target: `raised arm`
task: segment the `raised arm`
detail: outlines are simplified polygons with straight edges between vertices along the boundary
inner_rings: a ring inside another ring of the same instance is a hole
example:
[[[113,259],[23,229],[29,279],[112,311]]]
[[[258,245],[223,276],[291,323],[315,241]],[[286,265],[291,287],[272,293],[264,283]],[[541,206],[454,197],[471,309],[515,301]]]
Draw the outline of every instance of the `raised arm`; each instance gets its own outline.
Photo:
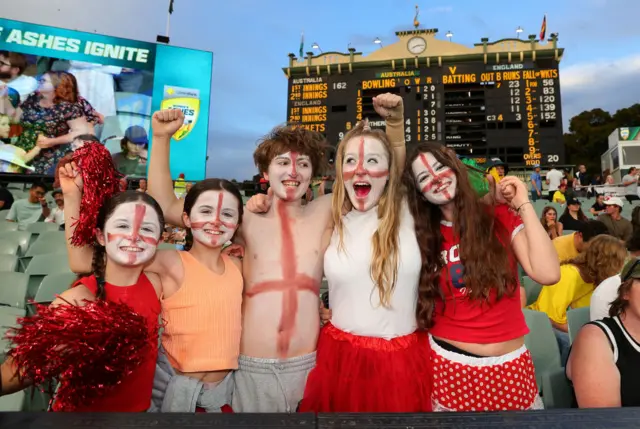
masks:
[[[70,269],[76,273],[87,273],[91,272],[93,253],[93,249],[89,246],[76,247],[71,244],[71,239],[76,228],[75,223],[80,214],[80,207],[82,196],[83,182],[76,165],[72,162],[60,167],[59,172],[60,185],[62,189],[64,200],[65,236]]]
[[[405,166],[406,152],[406,145],[404,127],[404,115],[403,100],[400,96],[390,93],[386,93],[373,98],[373,106],[376,111],[386,122],[386,134],[392,145],[396,163],[402,172]]]
[[[529,277],[538,283],[544,285],[556,284],[560,279],[560,267],[557,253],[552,242],[538,218],[533,206],[529,200],[527,186],[519,179],[512,176],[507,176],[497,185],[513,209],[517,211],[521,218],[524,225],[524,231],[516,235],[512,244],[516,257]]]
[[[170,171],[170,143],[171,137],[180,127],[184,121],[184,114],[179,108],[154,112],[152,119],[152,130],[151,155],[149,160],[148,177],[148,192],[160,205],[164,213],[165,220],[169,223],[177,226],[184,227],[182,216],[184,209],[184,200],[178,199],[174,192]]]

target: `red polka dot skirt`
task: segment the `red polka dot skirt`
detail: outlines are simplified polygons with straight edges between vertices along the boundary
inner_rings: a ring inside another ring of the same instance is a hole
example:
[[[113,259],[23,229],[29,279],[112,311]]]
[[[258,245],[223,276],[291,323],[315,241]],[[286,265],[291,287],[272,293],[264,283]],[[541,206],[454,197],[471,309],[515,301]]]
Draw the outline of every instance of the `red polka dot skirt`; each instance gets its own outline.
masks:
[[[524,347],[502,357],[474,358],[447,351],[431,340],[431,352],[434,382],[432,396],[435,411],[489,411],[522,410],[537,408],[540,402],[533,363],[530,352]]]

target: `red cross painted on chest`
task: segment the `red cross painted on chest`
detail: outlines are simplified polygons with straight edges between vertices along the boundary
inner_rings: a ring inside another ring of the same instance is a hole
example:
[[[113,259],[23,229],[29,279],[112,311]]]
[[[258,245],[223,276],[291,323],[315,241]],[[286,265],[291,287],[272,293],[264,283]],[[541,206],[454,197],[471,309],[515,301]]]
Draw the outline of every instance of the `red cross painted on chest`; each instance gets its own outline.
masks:
[[[257,283],[246,293],[247,299],[265,292],[282,292],[282,311],[278,329],[277,351],[280,358],[285,358],[289,350],[291,339],[295,331],[295,322],[298,309],[298,291],[308,291],[319,295],[319,282],[310,276],[298,272],[294,239],[292,228],[293,219],[289,217],[286,205],[280,202],[276,202],[276,208],[280,223],[282,241],[281,256],[282,278],[277,280],[269,280]]]

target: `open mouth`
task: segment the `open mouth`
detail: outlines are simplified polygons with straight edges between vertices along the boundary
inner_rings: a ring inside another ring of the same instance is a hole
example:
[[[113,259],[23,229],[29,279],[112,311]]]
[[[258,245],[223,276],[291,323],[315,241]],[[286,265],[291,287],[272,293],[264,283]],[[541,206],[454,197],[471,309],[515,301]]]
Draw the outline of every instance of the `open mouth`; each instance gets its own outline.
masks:
[[[205,229],[203,230],[206,234],[211,235],[222,235],[222,231],[215,229]]]
[[[122,246],[118,249],[124,252],[133,253],[138,253],[143,252],[143,249],[139,247],[135,246]]]
[[[370,184],[366,182],[357,182],[353,184],[354,190],[354,191],[357,198],[363,198],[367,197],[367,196],[371,190],[371,184]]]
[[[447,181],[442,183],[433,190],[434,195],[435,194],[438,194],[443,192],[448,189],[451,183],[450,181]]]
[[[300,182],[298,181],[286,180],[288,181],[282,181],[282,183],[285,187],[290,188],[297,188],[300,184]]]

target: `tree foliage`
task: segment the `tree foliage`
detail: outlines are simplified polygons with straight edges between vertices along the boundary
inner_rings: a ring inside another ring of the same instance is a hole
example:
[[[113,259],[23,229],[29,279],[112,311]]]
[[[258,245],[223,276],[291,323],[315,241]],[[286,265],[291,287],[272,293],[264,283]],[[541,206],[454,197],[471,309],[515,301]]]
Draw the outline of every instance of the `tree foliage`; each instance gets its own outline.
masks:
[[[601,167],[600,163],[601,155],[608,150],[608,137],[616,128],[640,126],[640,104],[635,104],[627,108],[620,109],[612,115],[608,112],[599,108],[583,112],[570,119],[569,132],[563,136],[568,163],[574,165],[585,164],[588,170],[593,172],[600,171]]]

